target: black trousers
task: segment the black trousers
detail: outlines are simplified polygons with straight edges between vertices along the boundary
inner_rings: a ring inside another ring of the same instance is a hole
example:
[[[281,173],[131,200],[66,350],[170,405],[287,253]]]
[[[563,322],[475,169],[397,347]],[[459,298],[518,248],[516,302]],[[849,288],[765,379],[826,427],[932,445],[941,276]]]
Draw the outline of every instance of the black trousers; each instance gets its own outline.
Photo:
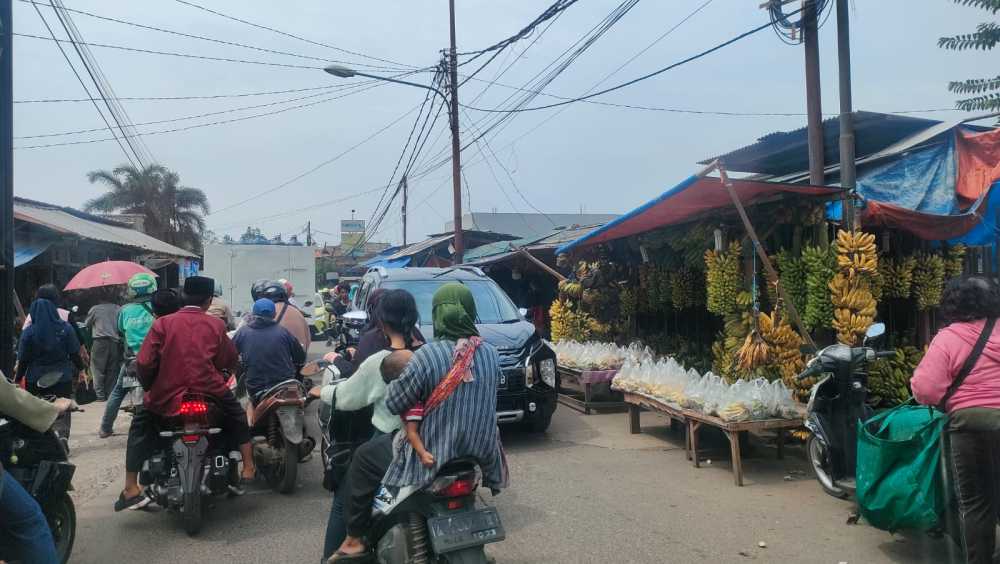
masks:
[[[335,495],[344,497],[344,514],[346,518],[348,535],[354,537],[363,537],[370,529],[372,509],[375,495],[393,458],[392,448],[393,434],[386,434],[373,438],[356,449],[346,475],[344,486]]]
[[[953,413],[949,431],[950,451],[955,492],[957,497],[962,534],[962,541],[968,564],[993,564],[997,524],[1000,517],[1000,409],[973,408]]]
[[[140,407],[133,416],[129,430],[126,448],[126,472],[140,472],[144,461],[154,454],[160,442],[159,432],[162,426],[163,417],[144,408]],[[251,438],[247,422],[247,414],[232,392],[228,392],[217,400],[224,415],[221,424],[225,437],[235,446],[249,443]]]

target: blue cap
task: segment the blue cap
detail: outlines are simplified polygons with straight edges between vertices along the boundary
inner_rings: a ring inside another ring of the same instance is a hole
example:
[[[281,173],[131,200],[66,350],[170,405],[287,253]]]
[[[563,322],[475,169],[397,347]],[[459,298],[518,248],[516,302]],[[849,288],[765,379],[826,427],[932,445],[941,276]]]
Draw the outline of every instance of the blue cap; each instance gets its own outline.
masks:
[[[274,302],[272,300],[265,298],[260,298],[254,302],[252,310],[253,315],[266,318],[273,319],[275,316],[276,311]]]

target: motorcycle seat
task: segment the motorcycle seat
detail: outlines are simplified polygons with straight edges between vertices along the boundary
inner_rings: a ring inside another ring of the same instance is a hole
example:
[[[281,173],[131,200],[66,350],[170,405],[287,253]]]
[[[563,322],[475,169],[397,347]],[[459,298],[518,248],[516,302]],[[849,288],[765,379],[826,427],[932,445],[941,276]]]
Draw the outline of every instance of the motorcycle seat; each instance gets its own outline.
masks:
[[[459,457],[451,460],[444,464],[436,474],[439,475],[474,470],[480,465],[478,460],[472,457]]]
[[[287,379],[279,383],[256,394],[256,398],[257,402],[258,402],[273,394],[287,386],[290,383],[301,385],[299,381],[295,379]]]

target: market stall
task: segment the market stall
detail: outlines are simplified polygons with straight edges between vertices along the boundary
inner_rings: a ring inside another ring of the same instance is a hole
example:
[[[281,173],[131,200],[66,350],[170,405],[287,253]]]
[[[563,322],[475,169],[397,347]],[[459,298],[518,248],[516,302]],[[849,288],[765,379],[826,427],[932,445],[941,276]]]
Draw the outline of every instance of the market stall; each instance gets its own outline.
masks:
[[[622,411],[628,408],[620,392],[612,389],[611,384],[623,365],[638,363],[652,358],[652,351],[637,346],[621,347],[612,344],[591,342],[585,343],[564,340],[554,345],[560,377],[556,386],[560,403],[587,415],[593,410],[608,411]]]

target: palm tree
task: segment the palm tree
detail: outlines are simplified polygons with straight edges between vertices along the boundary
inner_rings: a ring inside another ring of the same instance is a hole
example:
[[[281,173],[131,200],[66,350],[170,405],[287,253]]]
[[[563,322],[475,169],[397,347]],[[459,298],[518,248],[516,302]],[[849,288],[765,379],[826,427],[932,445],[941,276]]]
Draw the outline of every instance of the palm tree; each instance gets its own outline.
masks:
[[[141,215],[144,219],[145,232],[166,242],[197,252],[201,251],[201,236],[205,228],[204,215],[208,214],[210,209],[206,195],[200,189],[181,186],[179,175],[161,165],[153,164],[140,168],[130,165],[121,165],[110,171],[105,170],[93,171],[87,174],[89,182],[105,184],[109,191],[88,201],[84,204],[85,211],[116,212]]]

